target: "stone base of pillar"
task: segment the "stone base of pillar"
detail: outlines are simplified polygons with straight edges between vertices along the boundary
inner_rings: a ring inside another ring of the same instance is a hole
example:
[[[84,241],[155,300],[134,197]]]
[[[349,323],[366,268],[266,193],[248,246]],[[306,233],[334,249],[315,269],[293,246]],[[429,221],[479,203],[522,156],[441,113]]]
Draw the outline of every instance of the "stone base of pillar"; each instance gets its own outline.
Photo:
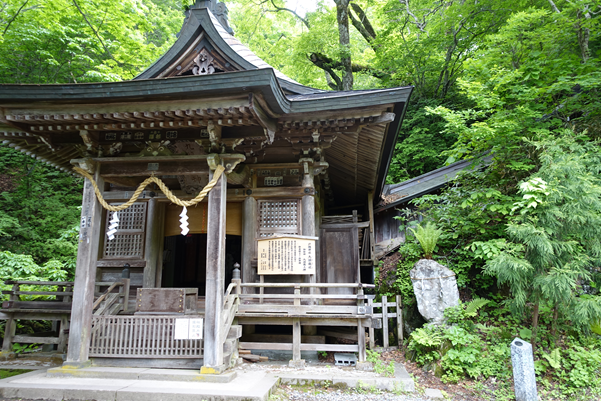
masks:
[[[16,358],[16,353],[12,351],[1,351],[0,354],[0,360],[11,360]]]
[[[202,366],[200,370],[200,374],[209,374],[207,375],[213,374],[218,375],[223,373],[223,372],[229,367],[224,364],[225,365],[221,365],[214,367],[212,367]]]
[[[356,368],[357,370],[366,371],[373,371],[373,364],[370,362],[364,361],[366,362],[357,362],[356,364]]]
[[[62,368],[65,369],[82,369],[92,367],[92,362],[88,360],[89,361],[81,362],[70,362],[68,361],[63,363]]]
[[[305,360],[303,359],[299,359],[301,360],[290,360],[289,363],[289,367],[291,367],[297,369],[304,369],[305,367]]]

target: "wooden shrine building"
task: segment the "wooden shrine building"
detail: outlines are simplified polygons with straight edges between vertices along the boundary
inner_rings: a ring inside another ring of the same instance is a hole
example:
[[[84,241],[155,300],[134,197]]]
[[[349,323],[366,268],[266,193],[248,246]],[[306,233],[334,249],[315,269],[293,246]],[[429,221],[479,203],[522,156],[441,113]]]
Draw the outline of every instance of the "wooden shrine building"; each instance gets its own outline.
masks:
[[[273,69],[232,36],[224,4],[200,0],[189,10],[176,43],[163,56],[133,80],[120,82],[42,85],[0,85],[0,141],[60,169],[85,175],[80,235],[66,362],[73,366],[93,363],[118,366],[188,366],[202,359],[203,373],[220,373],[242,349],[292,350],[294,362],[299,362],[301,351],[327,350],[359,353],[359,361],[365,360],[365,329],[376,325],[364,289],[373,283],[373,206],[381,194],[394,145],[412,87],[340,92],[307,88]],[[321,333],[335,331],[338,326],[354,327],[356,344],[326,344]],[[151,176],[153,181],[128,202],[140,184]],[[209,194],[201,201],[197,196],[205,187]],[[122,296],[109,296],[120,288]]]

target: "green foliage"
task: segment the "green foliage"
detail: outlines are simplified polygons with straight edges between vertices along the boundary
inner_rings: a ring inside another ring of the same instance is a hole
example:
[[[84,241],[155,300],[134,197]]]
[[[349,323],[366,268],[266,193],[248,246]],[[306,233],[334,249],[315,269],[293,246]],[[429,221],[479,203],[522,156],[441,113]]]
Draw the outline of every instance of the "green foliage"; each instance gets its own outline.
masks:
[[[560,369],[561,367],[561,361],[560,348],[555,349],[549,353],[543,352],[542,355],[549,363],[550,366],[555,369]]]
[[[21,153],[9,148],[0,148],[0,174],[9,184],[0,189],[0,248],[14,253],[31,255],[36,263],[42,265],[51,260],[55,260],[63,264],[70,274],[74,273],[75,260],[77,251],[79,218],[81,201],[82,180],[48,167]]]
[[[523,311],[528,301],[540,302],[544,301],[554,305],[562,305],[561,311],[582,329],[601,318],[601,297],[579,297],[578,283],[589,280],[591,276],[587,267],[601,256],[601,246],[598,239],[601,234],[601,182],[598,177],[598,165],[601,155],[596,144],[583,141],[583,137],[565,135],[561,137],[535,143],[536,148],[541,150],[540,158],[541,164],[539,171],[528,180],[520,184],[522,199],[514,203],[515,214],[506,228],[512,243],[487,262],[487,272],[497,277],[500,283],[507,283],[512,290],[514,310]]]
[[[52,259],[48,261],[41,266],[35,263],[31,255],[14,254],[8,251],[0,251],[0,281],[11,280],[38,281],[65,281],[70,278],[65,265],[56,259]],[[27,291],[47,291],[49,287],[22,286],[22,290]],[[1,290],[8,290],[13,289],[11,285],[0,284]],[[3,295],[1,300],[8,300],[8,295]],[[27,296],[22,296],[22,299],[27,299]]]
[[[408,242],[400,246],[399,251],[401,258],[396,265],[390,267],[386,270],[382,264],[376,272],[376,282],[378,286],[377,290],[379,294],[391,296],[401,295],[405,306],[409,307],[415,304],[415,298],[413,290],[413,285],[409,273],[417,261],[421,258],[422,252],[420,245],[418,243]]]
[[[391,361],[387,364],[385,364],[380,355],[377,351],[366,349],[367,357],[367,361],[372,363],[373,365],[374,372],[378,374],[382,374],[388,377],[394,377],[395,373],[394,361]]]
[[[408,229],[412,232],[419,242],[424,252],[425,259],[431,259],[439,237],[442,233],[442,230],[437,229],[435,225],[431,222],[427,222],[425,226],[421,225],[421,224],[417,226],[417,230],[410,228]]]
[[[173,42],[183,20],[182,5],[175,2],[131,0],[118,1],[102,0],[43,0],[22,1],[6,0],[0,12],[0,83],[42,83],[114,81],[132,78],[166,51]]]

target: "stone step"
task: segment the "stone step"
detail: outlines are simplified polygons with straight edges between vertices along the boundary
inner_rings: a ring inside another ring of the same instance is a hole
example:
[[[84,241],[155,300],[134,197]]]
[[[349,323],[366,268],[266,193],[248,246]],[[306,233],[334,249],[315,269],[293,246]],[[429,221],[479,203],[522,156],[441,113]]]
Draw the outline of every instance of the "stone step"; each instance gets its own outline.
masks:
[[[229,400],[240,401],[244,400],[261,401],[267,400],[278,379],[263,371],[251,372],[242,372],[227,383],[201,380],[196,370],[192,373],[174,369],[167,372],[161,369],[134,369],[128,372],[124,368],[100,371],[96,368],[77,369],[78,373],[71,376],[48,376],[45,372],[40,370],[22,375],[14,376],[0,381],[0,399],[12,398],[61,400],[66,399],[126,401],[196,401],[205,399],[209,400]],[[216,377],[223,375],[204,375]]]

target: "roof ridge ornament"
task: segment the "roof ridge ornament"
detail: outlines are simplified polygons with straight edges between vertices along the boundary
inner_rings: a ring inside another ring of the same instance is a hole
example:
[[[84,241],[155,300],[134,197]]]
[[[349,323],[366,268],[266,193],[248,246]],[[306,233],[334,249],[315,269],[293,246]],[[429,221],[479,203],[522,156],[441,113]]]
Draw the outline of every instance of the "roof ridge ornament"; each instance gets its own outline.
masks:
[[[206,8],[215,16],[218,21],[222,26],[230,35],[234,35],[234,31],[229,25],[228,10],[226,4],[222,2],[218,2],[217,0],[196,0],[195,3],[187,8],[185,13],[186,17],[184,21],[184,26],[190,15],[190,10],[197,9],[201,9]]]

